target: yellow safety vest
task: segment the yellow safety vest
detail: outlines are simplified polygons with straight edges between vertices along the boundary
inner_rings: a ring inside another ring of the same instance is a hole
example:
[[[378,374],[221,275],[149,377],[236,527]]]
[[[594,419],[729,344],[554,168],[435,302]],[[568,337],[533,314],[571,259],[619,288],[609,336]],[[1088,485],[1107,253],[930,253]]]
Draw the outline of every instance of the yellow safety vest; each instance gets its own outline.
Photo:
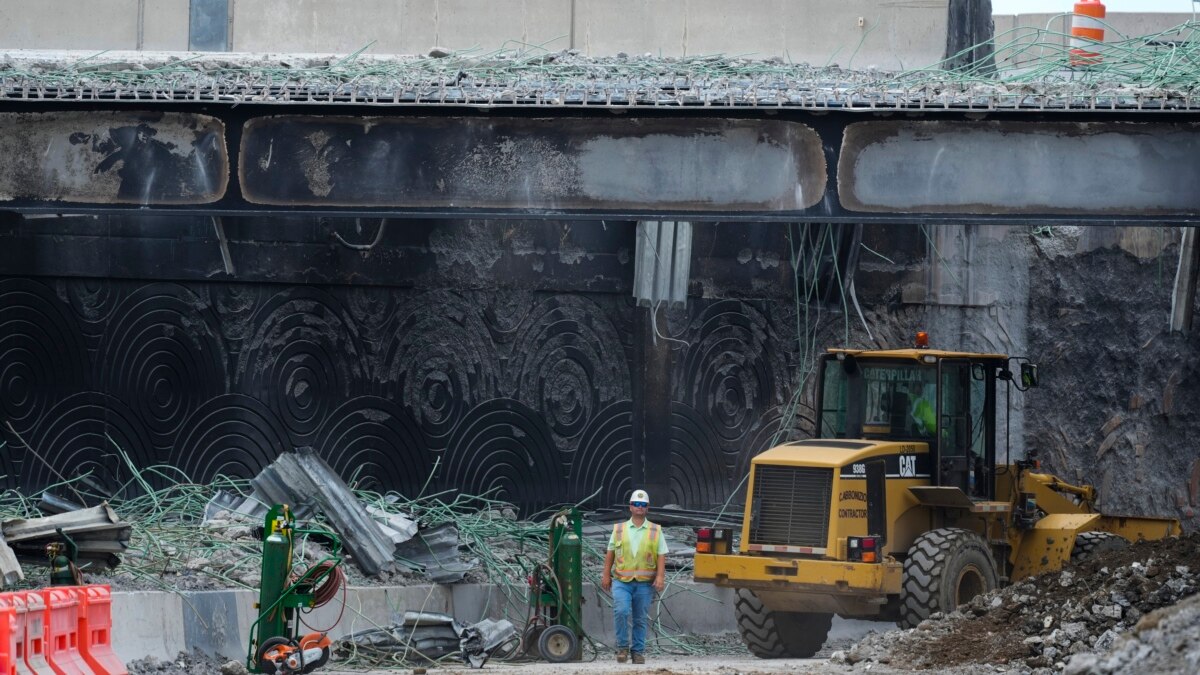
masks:
[[[658,552],[658,543],[662,526],[648,522],[649,530],[636,559],[627,553],[633,549],[629,531],[624,527],[625,523],[619,523],[614,526],[614,540],[617,544],[615,554],[614,576],[619,580],[626,582],[637,580],[650,581],[654,579],[657,573]]]

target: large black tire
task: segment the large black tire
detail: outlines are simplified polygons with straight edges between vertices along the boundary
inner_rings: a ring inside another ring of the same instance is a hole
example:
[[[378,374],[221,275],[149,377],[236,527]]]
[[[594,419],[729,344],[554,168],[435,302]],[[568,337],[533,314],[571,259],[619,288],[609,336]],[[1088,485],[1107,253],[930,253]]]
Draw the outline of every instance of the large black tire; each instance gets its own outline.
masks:
[[[1096,556],[1110,552],[1122,550],[1127,547],[1129,542],[1122,537],[1113,533],[1098,531],[1082,532],[1076,536],[1070,559],[1071,564],[1078,564]]]
[[[995,589],[998,583],[994,562],[986,544],[979,536],[968,530],[953,528],[940,528],[921,535],[913,543],[904,564],[899,626],[911,629],[936,612],[949,612],[978,595]]]
[[[756,595],[751,590],[739,589],[737,593],[736,609],[739,631],[750,652],[760,658],[810,658],[818,652],[825,642],[832,625],[832,613],[773,612],[766,609]]]

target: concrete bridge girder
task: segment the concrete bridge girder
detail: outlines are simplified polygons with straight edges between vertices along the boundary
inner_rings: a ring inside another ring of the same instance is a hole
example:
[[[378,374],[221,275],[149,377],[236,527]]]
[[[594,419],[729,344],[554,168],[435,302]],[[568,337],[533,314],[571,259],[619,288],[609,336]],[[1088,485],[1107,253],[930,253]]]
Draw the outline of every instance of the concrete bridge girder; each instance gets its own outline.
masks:
[[[916,119],[866,118],[854,114],[722,115],[489,115],[455,112],[443,115],[379,114],[270,114],[208,107],[201,113],[184,110],[53,110],[0,113],[0,146],[13,160],[0,167],[0,209],[16,211],[157,211],[205,214],[369,214],[393,216],[612,217],[669,220],[767,220],[797,222],[919,222],[954,220],[1030,223],[1040,218],[1080,222],[1195,222],[1200,214],[1200,127],[1189,117],[1113,117],[969,119],[915,114]]]

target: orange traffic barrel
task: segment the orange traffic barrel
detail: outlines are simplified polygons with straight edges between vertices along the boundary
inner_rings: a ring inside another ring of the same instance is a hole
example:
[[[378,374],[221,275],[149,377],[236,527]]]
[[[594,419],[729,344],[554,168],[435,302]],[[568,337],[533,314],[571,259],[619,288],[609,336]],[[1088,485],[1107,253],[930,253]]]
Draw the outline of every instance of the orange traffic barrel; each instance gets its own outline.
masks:
[[[1106,16],[1106,6],[1099,0],[1078,0],[1074,5],[1074,12],[1072,19],[1069,62],[1072,67],[1094,65],[1100,63],[1101,55],[1095,51],[1097,43],[1104,43],[1104,20]]]

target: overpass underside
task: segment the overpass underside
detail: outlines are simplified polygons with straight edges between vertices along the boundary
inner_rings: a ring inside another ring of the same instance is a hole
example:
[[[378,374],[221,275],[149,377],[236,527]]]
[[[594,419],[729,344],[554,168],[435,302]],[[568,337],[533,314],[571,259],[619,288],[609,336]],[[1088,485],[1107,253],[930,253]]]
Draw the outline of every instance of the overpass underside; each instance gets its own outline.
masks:
[[[1200,112],[923,110],[647,109],[392,107],[154,105],[111,103],[12,103],[0,109],[0,148],[8,159],[0,168],[0,209],[23,213],[165,213],[220,216],[363,216],[407,218],[637,219],[707,221],[898,223],[964,222],[1191,223],[1200,215]]]
[[[7,445],[0,467],[7,484],[35,489],[57,481],[64,466],[110,489],[132,485],[117,447],[138,466],[172,465],[194,481],[221,474],[248,477],[290,447],[313,444],[348,481],[401,492],[453,488],[535,506],[596,496],[598,503],[618,503],[633,486],[648,486],[659,502],[711,508],[736,490],[753,454],[812,428],[798,392],[813,349],[838,339],[808,320],[808,304],[832,299],[837,311],[852,312],[853,275],[862,224],[1193,224],[1200,215],[1200,127],[1192,109],[1132,110],[727,106],[396,106],[182,102],[12,100],[0,109],[0,403]],[[637,247],[648,223],[688,223],[681,304],[633,299],[643,259]]]

